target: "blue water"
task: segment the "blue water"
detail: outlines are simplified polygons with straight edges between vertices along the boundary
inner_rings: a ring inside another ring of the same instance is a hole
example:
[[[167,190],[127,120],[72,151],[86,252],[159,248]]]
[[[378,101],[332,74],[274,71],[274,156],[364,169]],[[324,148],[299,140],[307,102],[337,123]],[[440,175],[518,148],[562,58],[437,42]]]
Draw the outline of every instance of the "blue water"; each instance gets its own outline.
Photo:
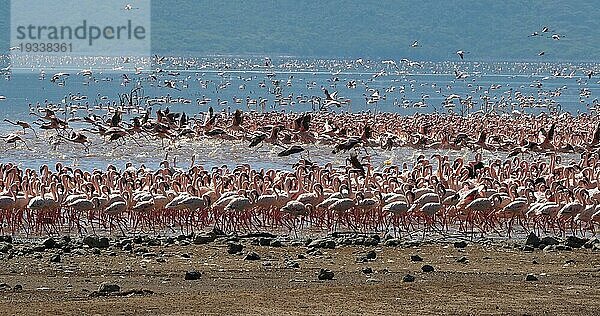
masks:
[[[441,104],[447,95],[473,96],[474,105],[470,112],[483,109],[482,96],[487,96],[490,103],[498,103],[514,96],[517,91],[526,96],[531,96],[554,109],[573,113],[586,112],[596,104],[600,86],[598,77],[587,78],[585,71],[593,69],[600,73],[598,64],[499,63],[421,63],[417,65],[396,60],[397,68],[381,61],[327,60],[306,60],[290,58],[275,58],[272,67],[265,67],[263,58],[205,57],[207,58],[169,59],[162,65],[154,65],[140,74],[128,73],[127,83],[120,72],[94,69],[92,77],[79,74],[77,70],[66,70],[71,75],[60,85],[49,80],[57,70],[45,69],[45,78],[41,79],[40,70],[4,71],[0,83],[0,95],[5,96],[5,100],[0,100],[0,120],[6,119],[32,121],[30,106],[65,105],[79,105],[93,109],[97,104],[119,103],[119,94],[126,94],[136,87],[140,87],[145,100],[168,97],[172,100],[190,100],[189,104],[175,102],[152,105],[152,110],[167,106],[176,111],[184,111],[191,116],[207,110],[209,105],[197,105],[196,99],[210,98],[215,111],[240,108],[246,111],[312,111],[313,105],[299,101],[324,96],[322,88],[338,92],[339,98],[352,100],[348,105],[334,110],[397,112],[406,115],[420,112],[449,111]],[[5,145],[0,152],[0,161],[16,161],[25,166],[36,166],[42,163],[60,161],[89,168],[104,167],[109,163],[122,164],[126,161],[155,164],[164,157],[165,151],[153,144],[142,150],[113,148],[105,144],[102,151],[87,154],[73,144],[64,144],[53,150],[48,144],[49,134],[44,135],[39,141],[26,134],[31,152],[20,146]],[[246,146],[233,143],[220,149],[218,144],[178,144],[170,149],[174,156],[181,155],[180,161],[189,161],[191,151],[195,152],[199,163],[210,165],[244,163],[250,158],[269,166],[291,165],[296,159],[270,159],[275,149],[269,148],[260,149],[265,155],[254,155],[243,150],[224,159],[221,154]],[[550,110],[545,107],[504,106],[497,109],[506,112],[516,110],[535,113]],[[246,107],[246,98],[267,100],[265,110],[258,106]],[[384,97],[375,104],[366,104],[366,98],[376,90]],[[275,102],[275,88],[284,97],[290,96],[291,101],[284,105]],[[0,132],[4,134],[20,129],[2,122]],[[85,108],[76,112],[63,114],[66,118],[87,115]],[[314,148],[313,155],[326,159],[328,150]],[[177,89],[165,87],[164,80],[174,80]],[[428,106],[415,108],[411,105],[423,99]],[[463,79],[456,79],[455,70],[469,75]],[[164,69],[156,75],[156,80],[149,77],[155,68]],[[87,96],[85,100],[78,101],[70,96]],[[357,82],[355,88],[346,87],[349,81]],[[561,96],[548,96],[558,88]],[[580,96],[582,89],[589,91],[589,95]],[[216,101],[227,101],[227,105],[220,105]],[[461,106],[455,106],[454,111],[461,112]],[[235,98],[243,99],[241,103],[234,103]],[[101,115],[107,111],[99,110],[94,113]]]

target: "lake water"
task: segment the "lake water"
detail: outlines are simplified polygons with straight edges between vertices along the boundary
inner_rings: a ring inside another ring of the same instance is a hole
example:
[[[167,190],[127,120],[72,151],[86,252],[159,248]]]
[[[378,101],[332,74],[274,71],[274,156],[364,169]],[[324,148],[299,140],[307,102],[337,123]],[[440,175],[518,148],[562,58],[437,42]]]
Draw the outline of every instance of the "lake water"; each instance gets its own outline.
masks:
[[[312,111],[314,106],[299,100],[310,100],[313,96],[324,97],[323,88],[338,92],[338,97],[351,100],[348,106],[334,110],[397,112],[406,115],[422,112],[446,112],[451,108],[441,105],[448,95],[472,96],[474,105],[470,112],[483,109],[483,97],[487,98],[489,104],[506,104],[496,108],[500,111],[510,112],[516,110],[532,113],[554,109],[573,113],[586,112],[598,102],[596,98],[600,89],[597,77],[588,78],[584,71],[594,69],[600,73],[598,64],[499,63],[440,63],[396,61],[398,67],[382,61],[307,60],[291,58],[276,58],[272,60],[273,67],[265,67],[263,58],[206,57],[168,59],[165,64],[142,70],[141,74],[127,73],[127,81],[119,71],[92,69],[93,76],[84,76],[72,69],[60,70],[70,74],[67,78],[52,83],[50,79],[59,69],[46,69],[42,80],[40,70],[5,71],[0,83],[0,94],[6,98],[0,101],[0,119],[33,121],[34,117],[29,115],[31,105],[44,107],[47,103],[62,106],[76,104],[93,109],[95,105],[119,101],[119,96],[139,86],[145,100],[162,98],[188,100],[192,103],[155,104],[151,107],[153,111],[168,106],[174,111],[184,111],[191,116],[207,111],[208,105],[198,105],[196,101],[209,98],[215,111],[236,109],[263,111],[260,107],[247,107],[246,99],[267,99],[265,111]],[[155,141],[140,147],[132,143],[126,148],[104,143],[101,139],[90,136],[94,146],[90,153],[84,152],[82,146],[75,144],[62,144],[55,148],[48,145],[53,132],[44,132],[38,129],[40,139],[35,139],[30,131],[25,136],[29,150],[19,143],[16,147],[4,144],[0,148],[0,162],[13,161],[22,166],[37,168],[41,164],[59,161],[86,169],[103,168],[110,163],[120,166],[129,161],[155,168],[167,152]],[[180,141],[170,148],[170,158],[177,156],[181,166],[187,166],[193,152],[198,163],[208,166],[247,163],[255,166],[289,168],[299,157],[280,158],[276,156],[277,148],[264,146],[256,150],[248,150],[245,143],[203,140],[198,142]],[[417,152],[405,149],[372,154],[376,164],[390,159],[395,162],[411,161]],[[322,163],[332,160],[343,165],[346,155],[332,157],[329,146],[309,146],[311,160]],[[550,106],[513,107],[516,91],[537,100],[537,104],[550,104]],[[17,127],[1,122],[0,129],[1,134],[18,131]],[[375,91],[384,97],[375,104],[367,104],[366,99]],[[275,103],[275,90],[285,97],[289,96],[291,101],[286,104]],[[66,118],[87,115],[85,108],[71,114],[61,113]],[[166,81],[175,82],[175,89],[164,86]],[[149,76],[154,68],[162,68],[162,72]],[[424,101],[426,107],[413,107],[418,101]],[[470,155],[466,152],[453,152],[453,156]],[[467,76],[457,80],[455,71]],[[76,130],[85,126],[80,123],[73,123]],[[456,105],[453,111],[460,111],[462,106]],[[356,87],[346,86],[350,82],[356,83]],[[95,110],[100,116],[106,110]],[[218,101],[227,101],[226,105],[217,104]],[[241,103],[235,103],[234,99],[242,99]],[[76,100],[85,95],[85,100]]]

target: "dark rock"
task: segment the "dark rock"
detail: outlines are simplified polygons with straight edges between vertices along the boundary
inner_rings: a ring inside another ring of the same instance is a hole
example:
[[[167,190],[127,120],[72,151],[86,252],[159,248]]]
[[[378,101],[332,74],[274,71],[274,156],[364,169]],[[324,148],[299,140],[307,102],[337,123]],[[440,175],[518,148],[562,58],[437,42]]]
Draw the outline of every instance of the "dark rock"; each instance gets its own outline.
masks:
[[[365,258],[368,260],[375,260],[377,256],[376,252],[372,250],[370,251],[365,254]]]
[[[82,242],[91,248],[108,248],[110,244],[109,243],[109,239],[106,237],[100,237],[91,235],[85,237]]]
[[[0,291],[7,291],[12,289],[11,286],[6,283],[0,283]]]
[[[375,235],[373,236],[377,236],[377,238],[369,237],[371,238],[366,238],[364,241],[364,245],[367,246],[377,246],[379,244],[380,240],[379,236]]]
[[[47,249],[51,249],[56,247],[57,244],[53,237],[49,237],[42,241],[42,245]]]
[[[187,236],[182,234],[181,234],[176,237],[177,241],[181,241],[186,240]]]
[[[108,283],[106,282],[101,284],[98,290],[98,292],[103,293],[108,293],[119,292],[121,289],[119,285],[112,283]]]
[[[19,292],[23,290],[23,286],[19,284],[17,284],[13,287],[13,291],[15,292]]]
[[[5,242],[1,242],[0,245],[0,253],[6,253],[12,249],[13,248],[12,244]]]
[[[231,242],[227,244],[227,253],[230,254],[234,254],[238,253],[242,251],[244,247],[242,244],[234,242]]]
[[[244,260],[254,261],[255,260],[260,260],[260,256],[255,252],[250,252],[245,256]]]
[[[306,259],[306,256],[302,254],[298,254],[297,257],[297,259]]]
[[[459,242],[454,242],[454,247],[457,248],[465,248],[467,247],[467,243],[464,241],[457,241]]]
[[[135,236],[132,241],[136,244],[140,244],[144,241],[144,237],[142,236]]]
[[[589,240],[573,236],[568,236],[565,240],[563,244],[572,248],[580,248],[584,246],[584,244]]]
[[[50,262],[53,263],[60,263],[61,261],[61,256],[59,254],[55,254],[50,257]]]
[[[147,243],[148,246],[150,247],[154,247],[161,246],[162,244],[160,239],[156,238],[152,239],[150,239]]]
[[[3,235],[5,236],[0,236],[0,242],[13,243],[13,239],[12,236],[8,235]]]
[[[188,271],[185,273],[184,280],[199,280],[201,276],[201,273],[197,271],[193,270],[192,271]]]
[[[175,243],[175,239],[172,237],[169,237],[165,238],[165,244],[170,245],[171,245]]]
[[[133,245],[130,243],[126,243],[122,248],[123,251],[131,251],[133,249]]]
[[[272,241],[272,239],[270,238],[260,238],[258,243],[260,247],[261,246],[270,246],[270,245]]]
[[[358,238],[354,239],[350,238],[346,238],[340,237],[337,241],[338,244],[347,245],[353,245],[351,244],[360,245],[364,245],[364,238]]]
[[[525,278],[525,281],[538,281],[538,278],[533,274],[527,274]]]
[[[317,239],[310,242],[307,247],[312,248],[320,248],[335,249],[336,247],[336,243],[334,240],[330,239]]]
[[[137,247],[133,252],[137,254],[142,254],[147,253],[149,252],[148,248],[144,247]]]
[[[35,246],[31,247],[32,251],[37,252],[44,252],[46,250],[45,246],[41,245],[37,245]]]
[[[461,257],[456,260],[458,263],[462,263],[464,264],[468,263],[468,261],[467,257],[463,256]]]
[[[117,256],[117,253],[115,251],[111,251],[106,255],[111,256]]]
[[[526,245],[521,248],[521,250],[525,252],[532,252],[536,249],[532,246],[530,245]]]
[[[181,256],[182,258],[189,259],[191,258],[191,255],[188,253],[182,253]]]
[[[277,239],[273,239],[272,241],[271,239],[270,246],[273,247],[282,247],[283,245],[281,241]]]
[[[569,259],[565,261],[565,264],[574,264],[577,262],[573,259]]]
[[[394,247],[399,245],[400,244],[400,240],[398,239],[393,238],[385,240],[384,245],[387,247]]]
[[[407,274],[403,277],[402,281],[405,282],[414,282],[415,280],[415,276],[408,274]]]
[[[362,269],[362,273],[367,274],[372,274],[373,272],[372,268],[370,267],[366,267]]]
[[[334,272],[331,271],[327,269],[320,269],[319,273],[318,274],[318,279],[321,280],[332,280],[334,277]]]
[[[599,251],[600,249],[600,243],[597,243],[593,245],[592,248],[593,251]]]
[[[101,250],[98,248],[94,248],[91,250],[92,254],[96,255],[100,255],[101,254]]]
[[[429,265],[423,265],[421,269],[422,271],[427,273],[428,272],[434,272],[435,270],[433,266]]]
[[[535,233],[531,232],[528,236],[526,240],[525,245],[537,248],[540,244],[540,239]]]
[[[558,244],[560,245],[555,245],[555,249],[558,251],[572,251],[573,248],[567,245],[562,245]]]
[[[418,255],[411,255],[410,260],[413,262],[422,262],[423,260],[423,258]]]
[[[547,245],[555,245],[559,244],[559,242],[556,238],[548,236],[546,236],[540,240],[540,244]]]
[[[417,240],[408,240],[410,241],[405,241],[402,245],[402,247],[407,248],[419,247],[421,246],[421,242]]]
[[[546,245],[543,249],[544,252],[550,252],[556,250],[556,245]],[[542,245],[544,245],[543,243]]]
[[[216,235],[212,234],[201,234],[203,235],[198,235],[194,238],[194,242],[192,243],[199,245],[211,243],[215,241],[216,237]]]
[[[587,241],[584,245],[584,248],[588,249],[592,249],[594,245],[600,243],[600,240],[596,239],[598,238],[591,238],[591,239]]]
[[[533,260],[532,263],[533,264],[539,264],[537,260]]]
[[[333,249],[337,248],[336,247],[336,242],[333,240],[326,240],[322,248]]]

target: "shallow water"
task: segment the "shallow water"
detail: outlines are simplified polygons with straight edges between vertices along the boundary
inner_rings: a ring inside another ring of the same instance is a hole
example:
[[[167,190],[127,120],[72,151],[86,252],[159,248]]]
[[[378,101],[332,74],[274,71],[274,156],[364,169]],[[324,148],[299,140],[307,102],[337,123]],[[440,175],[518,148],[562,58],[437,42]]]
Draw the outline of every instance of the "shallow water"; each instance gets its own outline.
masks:
[[[498,102],[520,90],[522,94],[552,100],[564,110],[574,113],[588,111],[586,104],[593,104],[600,89],[597,78],[587,79],[582,70],[598,68],[597,64],[498,63],[421,63],[421,67],[398,62],[398,69],[384,65],[379,61],[365,61],[362,65],[351,61],[284,59],[273,59],[274,68],[261,67],[262,58],[209,58],[175,59],[161,67],[166,70],[157,75],[157,80],[148,80],[149,70],[138,75],[128,74],[130,82],[126,84],[121,73],[110,71],[95,71],[93,77],[85,77],[72,70],[62,86],[48,80],[56,70],[46,70],[45,79],[41,80],[39,71],[16,71],[0,80],[0,94],[7,98],[0,101],[0,119],[34,121],[29,114],[29,104],[44,106],[48,104],[68,105],[79,104],[81,108],[68,114],[58,114],[66,118],[87,115],[86,106],[91,112],[96,104],[119,100],[119,94],[128,93],[137,86],[141,86],[146,99],[166,96],[190,100],[191,104],[173,103],[167,104],[174,111],[184,111],[191,116],[207,110],[208,105],[196,105],[196,99],[210,98],[216,111],[224,109],[263,110],[256,107],[246,107],[246,97],[254,99],[265,98],[269,100],[264,110],[312,111],[311,103],[280,105],[273,101],[274,80],[278,80],[282,95],[305,99],[315,96],[324,96],[321,87],[337,92],[340,97],[351,99],[350,105],[336,110],[397,112],[406,115],[421,112],[448,111],[440,104],[448,94],[471,95],[476,103],[472,111],[479,110],[483,103],[481,96],[488,96],[492,102]],[[102,139],[88,135],[94,145],[91,153],[86,153],[81,145],[63,144],[54,149],[49,145],[52,132],[37,131],[43,137],[34,139],[28,130],[27,143],[31,151],[19,143],[16,149],[3,143],[0,149],[0,162],[14,161],[22,166],[38,168],[39,164],[61,162],[86,169],[105,168],[110,162],[121,166],[130,161],[137,165],[143,163],[149,167],[156,166],[165,156],[166,152],[156,140],[139,147],[128,141],[129,148],[103,143]],[[192,154],[196,154],[196,163],[208,166],[248,163],[258,167],[289,168],[299,157],[276,157],[279,148],[266,146],[250,151],[243,142],[203,140],[196,142],[180,141],[169,147],[170,157],[178,156],[179,166],[188,166]],[[396,149],[391,152],[372,154],[375,165],[391,158],[395,163],[413,160],[419,152],[412,149]],[[340,154],[332,157],[329,146],[308,146],[310,157],[315,162],[324,163],[333,159],[333,164],[343,164],[347,156]],[[387,98],[371,105],[365,104],[365,95],[377,90]],[[394,105],[404,101],[411,104],[422,100],[423,95],[428,106],[417,108]],[[0,133],[4,134],[20,130],[2,121],[0,125]],[[469,74],[465,80],[455,80],[454,69]],[[177,90],[164,87],[164,80],[176,80]],[[537,113],[547,108],[515,108],[520,111]],[[562,88],[560,96],[546,97],[544,93]],[[71,100],[70,95],[87,96],[87,100],[77,101]],[[590,91],[590,97],[580,97],[580,91],[583,87]],[[347,88],[346,83],[352,80],[357,81],[357,88]],[[467,151],[451,153],[452,156],[468,156]],[[228,105],[216,105],[217,100],[227,100]],[[245,100],[239,105],[233,102],[234,97]],[[93,111],[100,115],[107,113],[101,109]],[[559,77],[551,75],[557,72],[567,75]],[[153,111],[166,105],[153,105]],[[168,73],[177,71],[180,75],[174,76]],[[76,129],[85,126],[75,123]]]

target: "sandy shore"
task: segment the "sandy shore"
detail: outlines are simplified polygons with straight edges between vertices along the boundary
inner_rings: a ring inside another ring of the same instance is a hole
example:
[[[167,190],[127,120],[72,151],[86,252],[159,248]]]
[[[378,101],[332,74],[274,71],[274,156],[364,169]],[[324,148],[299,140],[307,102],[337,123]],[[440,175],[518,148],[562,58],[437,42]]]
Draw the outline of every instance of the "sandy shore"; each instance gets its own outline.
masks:
[[[401,242],[399,246],[386,246],[384,242],[368,245],[339,245],[348,241],[332,238],[336,248],[326,241],[307,247],[301,242],[283,240],[280,244],[267,238],[187,240],[148,238],[110,240],[108,246],[97,239],[85,243],[103,248],[91,248],[78,240],[66,241],[57,238],[33,243],[0,243],[1,258],[0,277],[1,289],[0,315],[53,314],[69,315],[124,314],[149,315],[249,314],[294,315],[351,314],[477,315],[484,314],[507,315],[597,315],[600,305],[600,252],[596,246],[569,250],[523,248],[523,241],[483,242],[467,242],[466,248],[458,248],[452,243]],[[98,292],[102,283],[118,285],[121,290],[114,292]],[[334,273],[333,280],[318,280],[320,269],[328,269]],[[188,271],[197,271],[201,276],[196,280],[184,280]],[[231,255],[236,249],[230,243],[243,245],[242,251]],[[423,272],[423,265],[433,266],[434,272]],[[414,276],[414,282],[402,281],[407,274]],[[526,274],[532,274],[538,280],[526,281]]]

